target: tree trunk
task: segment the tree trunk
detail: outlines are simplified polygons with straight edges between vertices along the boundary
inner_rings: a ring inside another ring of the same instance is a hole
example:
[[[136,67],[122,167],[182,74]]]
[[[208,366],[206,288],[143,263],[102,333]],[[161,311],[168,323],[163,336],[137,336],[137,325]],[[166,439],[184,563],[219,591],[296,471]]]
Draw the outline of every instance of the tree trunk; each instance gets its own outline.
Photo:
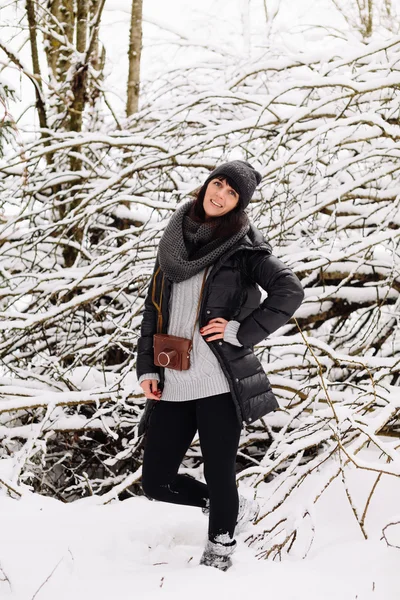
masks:
[[[87,77],[88,66],[87,61],[76,65],[72,83],[72,91],[75,96],[70,108],[71,113],[70,118],[70,131],[80,132],[82,128],[82,120],[86,97]],[[77,7],[76,38],[76,48],[77,52],[83,55],[86,49],[88,25],[89,7],[89,0],[79,0]]]
[[[48,0],[45,18],[47,27],[50,32],[54,31],[58,37],[49,34],[45,35],[46,43],[45,49],[51,76],[57,83],[65,83],[66,75],[71,65],[71,58],[74,34],[75,24],[74,4],[73,0]],[[66,42],[64,45],[60,39],[63,36]]]
[[[142,45],[142,8],[143,0],[132,0],[132,8],[128,57],[129,63],[129,69],[127,91],[127,105],[126,110],[127,118],[138,111],[140,84],[140,64]]]
[[[372,0],[368,0],[368,9],[366,27],[366,37],[369,38],[371,37],[373,29],[373,2]]]
[[[38,113],[40,127],[43,129],[47,129],[47,122],[45,105],[43,97],[43,91],[39,58],[37,43],[36,18],[33,0],[26,0],[26,6],[29,29],[29,34],[32,60],[33,72],[36,77],[37,82],[37,86],[35,86],[36,102],[36,106]],[[45,134],[41,133],[43,137]]]
[[[58,54],[59,54],[60,41],[50,35],[45,35],[46,42],[45,49],[48,63],[50,70],[50,75],[56,79]],[[46,21],[48,21],[48,28],[54,28],[54,20],[61,22],[61,13],[60,8],[61,0],[48,0],[47,6],[48,14]]]

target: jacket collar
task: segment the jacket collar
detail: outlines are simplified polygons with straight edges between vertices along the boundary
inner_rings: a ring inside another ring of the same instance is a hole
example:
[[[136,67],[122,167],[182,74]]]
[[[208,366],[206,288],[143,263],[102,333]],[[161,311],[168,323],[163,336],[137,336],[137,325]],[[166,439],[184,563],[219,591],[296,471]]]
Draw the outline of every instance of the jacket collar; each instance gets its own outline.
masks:
[[[260,230],[259,230],[252,224],[250,224],[250,227],[247,233],[235,244],[230,248],[228,252],[223,255],[222,259],[225,259],[236,251],[245,249],[248,250],[261,250],[267,253],[272,254],[272,248],[268,241],[264,237]]]
[[[250,222],[250,227],[247,233],[223,255],[217,259],[215,266],[217,269],[234,253],[241,250],[257,251],[262,251],[269,255],[272,255],[272,247],[266,240],[260,230],[259,230]]]
[[[263,250],[268,251],[272,254],[272,248],[263,235],[260,230],[255,227],[251,222],[250,227],[247,233],[232,248],[239,249],[247,248],[257,250]]]

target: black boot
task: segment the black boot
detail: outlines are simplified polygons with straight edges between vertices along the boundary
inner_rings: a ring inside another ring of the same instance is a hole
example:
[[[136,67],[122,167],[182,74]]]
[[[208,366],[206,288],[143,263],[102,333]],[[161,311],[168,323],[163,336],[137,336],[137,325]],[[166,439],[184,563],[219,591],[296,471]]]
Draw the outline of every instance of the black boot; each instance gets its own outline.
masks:
[[[200,560],[200,565],[212,566],[221,570],[224,571],[228,570],[232,565],[231,556],[235,549],[237,544],[235,540],[225,543],[208,540],[205,547],[203,554]]]

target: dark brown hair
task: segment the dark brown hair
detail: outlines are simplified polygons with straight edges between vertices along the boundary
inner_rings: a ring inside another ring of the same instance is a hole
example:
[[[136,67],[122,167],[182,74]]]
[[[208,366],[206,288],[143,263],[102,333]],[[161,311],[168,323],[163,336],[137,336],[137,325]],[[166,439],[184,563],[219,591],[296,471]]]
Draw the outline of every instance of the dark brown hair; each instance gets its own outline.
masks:
[[[236,233],[248,222],[248,218],[244,210],[240,197],[234,209],[220,217],[212,217],[207,221],[214,226],[214,231],[212,237],[213,240],[219,238],[228,238]],[[195,199],[189,213],[190,217],[194,220],[198,222],[204,223],[206,219],[206,215],[204,210],[203,203],[206,190],[209,182],[206,183],[195,193]],[[218,179],[224,181],[239,194],[236,184],[228,177],[222,176],[218,176],[214,179]]]

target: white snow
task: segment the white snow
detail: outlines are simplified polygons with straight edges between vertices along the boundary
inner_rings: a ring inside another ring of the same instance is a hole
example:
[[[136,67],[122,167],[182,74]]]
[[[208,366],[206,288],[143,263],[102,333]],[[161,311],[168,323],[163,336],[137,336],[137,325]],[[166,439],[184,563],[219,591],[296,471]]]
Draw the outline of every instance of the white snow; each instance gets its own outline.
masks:
[[[398,600],[400,581],[399,559],[400,550],[388,546],[382,538],[382,530],[391,514],[393,523],[400,519],[398,512],[399,478],[384,476],[374,492],[365,523],[369,538],[365,540],[351,510],[341,479],[337,477],[314,507],[311,518],[302,518],[299,538],[295,545],[293,556],[280,561],[256,559],[257,550],[245,540],[262,531],[262,521],[238,537],[238,547],[233,557],[233,567],[226,573],[198,564],[206,538],[207,518],[197,508],[166,504],[139,497],[97,505],[95,497],[65,505],[56,500],[27,493],[18,501],[0,495],[0,599],[26,600],[34,598],[41,600],[109,600],[113,598],[139,598],[149,600],[161,598],[202,600],[206,597],[240,600],[244,597],[289,600],[304,598],[308,600]],[[365,471],[346,469],[346,481],[356,506],[362,511],[376,476]],[[306,490],[289,499],[293,515],[300,514],[309,503],[319,478],[316,473]],[[385,531],[389,543],[400,545],[400,525],[394,525]],[[258,499],[265,503],[269,495],[269,483],[258,486]],[[308,556],[301,560],[302,549],[308,545],[314,526],[315,538]],[[251,491],[241,486],[241,492],[248,496]],[[381,509],[385,503],[385,516]]]

